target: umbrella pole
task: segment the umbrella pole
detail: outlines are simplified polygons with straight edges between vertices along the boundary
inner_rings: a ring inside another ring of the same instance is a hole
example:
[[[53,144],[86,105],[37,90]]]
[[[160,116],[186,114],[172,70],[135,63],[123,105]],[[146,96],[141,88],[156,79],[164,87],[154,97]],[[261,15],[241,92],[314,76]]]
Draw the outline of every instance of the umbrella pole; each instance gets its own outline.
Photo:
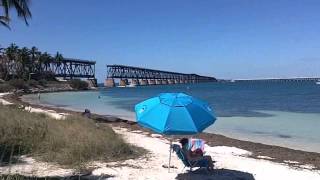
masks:
[[[168,172],[170,172],[171,160],[171,150],[172,144],[172,140],[170,137],[170,141],[169,152],[169,161]]]

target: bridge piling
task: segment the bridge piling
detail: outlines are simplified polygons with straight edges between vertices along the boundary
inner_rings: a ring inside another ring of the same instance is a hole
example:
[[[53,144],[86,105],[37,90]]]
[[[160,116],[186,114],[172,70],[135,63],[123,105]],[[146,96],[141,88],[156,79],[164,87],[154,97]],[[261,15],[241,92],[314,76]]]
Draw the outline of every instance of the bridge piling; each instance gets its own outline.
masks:
[[[154,79],[149,79],[148,84],[151,85],[155,85],[156,83]]]
[[[148,85],[148,81],[143,79],[139,79],[141,80],[139,81],[141,86],[143,86]]]
[[[139,82],[139,80],[137,79],[132,79],[131,82],[132,85],[136,86],[140,85]]]
[[[175,81],[173,79],[169,79],[168,82],[168,84],[175,84]]]
[[[104,85],[107,87],[115,87],[115,82],[113,78],[108,78],[107,80],[106,78]]]
[[[126,79],[121,79],[119,83],[120,86],[124,86],[128,85],[128,80]]]
[[[163,82],[159,79],[156,80],[156,85],[161,85],[162,83]]]
[[[169,83],[167,82],[169,81],[165,80],[160,81],[162,82],[162,85],[165,85]]]

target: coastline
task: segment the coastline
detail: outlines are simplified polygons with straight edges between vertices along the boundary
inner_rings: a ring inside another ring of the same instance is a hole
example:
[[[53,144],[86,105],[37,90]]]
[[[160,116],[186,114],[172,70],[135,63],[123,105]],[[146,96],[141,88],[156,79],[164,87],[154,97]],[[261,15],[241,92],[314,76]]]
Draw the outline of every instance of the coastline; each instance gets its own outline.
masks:
[[[206,154],[211,156],[215,162],[215,168],[213,172],[208,172],[204,170],[198,170],[194,173],[187,172],[187,168],[184,168],[182,163],[174,153],[171,159],[171,165],[173,165],[169,173],[167,168],[169,152],[168,153],[169,142],[168,137],[163,136],[142,128],[134,122],[115,117],[106,117],[93,114],[92,119],[96,120],[100,125],[112,127],[115,132],[119,134],[129,143],[142,147],[148,151],[144,157],[122,161],[108,163],[99,161],[90,163],[90,173],[81,175],[81,177],[89,179],[151,179],[191,179],[240,179],[253,180],[286,179],[297,180],[303,179],[316,180],[320,178],[319,163],[319,154],[293,150],[279,147],[243,141],[230,138],[220,135],[204,133],[197,136],[206,140],[207,142],[205,149]],[[36,161],[31,157],[20,157],[25,163],[16,165],[9,167],[0,167],[0,174],[13,173],[22,175],[26,177],[42,177],[46,178],[55,177],[78,177],[73,169],[65,169],[50,163],[40,162]],[[34,108],[41,110],[39,113],[45,113],[49,112],[57,114],[61,113],[68,114],[80,114],[81,112],[66,110],[59,108],[49,108],[41,106],[34,106],[21,101],[20,95],[10,94],[0,94],[1,103],[6,102],[12,103],[13,105]],[[177,143],[178,136],[174,136],[174,143]],[[283,156],[274,159],[278,154],[282,154]],[[300,157],[301,162],[297,162],[297,157]],[[266,149],[268,151],[260,151]]]
[[[253,142],[241,140],[236,139],[217,134],[207,133],[200,133],[199,135],[193,136],[195,137],[204,139],[209,146],[224,146],[233,147],[245,150],[251,152],[250,158],[266,160],[287,165],[294,168],[300,168],[316,170],[320,170],[320,153],[297,150],[284,147]],[[110,124],[112,126],[121,128],[125,128],[130,131],[141,131],[147,133],[152,134],[152,132],[137,125],[137,123],[132,121],[117,117],[113,116],[104,116],[96,114],[92,114],[92,119],[96,120],[97,122]],[[19,94],[8,94],[3,97],[2,98],[11,103],[25,106],[49,111],[53,111],[59,114],[82,114],[79,111],[63,109],[63,107],[53,107],[41,105],[33,104],[28,103],[30,102],[24,102],[20,97],[28,93],[21,93]],[[173,136],[175,140],[181,138],[181,136]],[[48,92],[54,92],[52,91],[45,91]]]

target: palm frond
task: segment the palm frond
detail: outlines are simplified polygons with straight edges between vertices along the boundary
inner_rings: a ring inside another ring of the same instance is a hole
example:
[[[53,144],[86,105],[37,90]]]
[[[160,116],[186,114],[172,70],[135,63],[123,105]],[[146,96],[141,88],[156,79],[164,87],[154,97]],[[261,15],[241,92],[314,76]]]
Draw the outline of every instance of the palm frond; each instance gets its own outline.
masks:
[[[29,26],[27,19],[32,17],[32,15],[28,6],[30,3],[30,1],[28,0],[6,0],[9,1],[9,8],[12,7],[14,7],[16,9],[18,16],[19,17],[23,18],[27,26],[28,24]]]
[[[4,16],[0,16],[0,24],[8,28],[9,29],[10,29],[9,22],[9,18]]]
[[[10,9],[9,1],[7,0],[1,0],[1,6],[3,7],[5,14],[6,17],[9,17],[9,7]]]
[[[29,25],[28,21],[26,20],[32,17],[30,10],[28,6],[30,4],[30,0],[1,0],[1,5],[4,11],[5,15],[5,17],[9,17],[9,11],[12,7],[13,8],[16,10],[18,17],[23,18],[27,26],[28,25]]]

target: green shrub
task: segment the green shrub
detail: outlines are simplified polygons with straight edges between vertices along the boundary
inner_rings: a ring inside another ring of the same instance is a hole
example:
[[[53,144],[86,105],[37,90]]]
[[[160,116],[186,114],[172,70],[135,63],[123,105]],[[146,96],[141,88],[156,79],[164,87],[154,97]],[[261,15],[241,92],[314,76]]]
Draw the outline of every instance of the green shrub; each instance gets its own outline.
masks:
[[[76,116],[71,116],[64,120],[55,120],[41,114],[30,113],[16,108],[10,107],[0,106],[0,157],[4,156],[3,161],[12,162],[10,154],[17,155],[27,154],[48,162],[55,162],[61,165],[74,168],[84,168],[87,163],[95,160],[110,161],[114,161],[137,157],[142,154],[144,150],[125,143],[123,139],[117,134],[107,125],[101,125],[97,126],[93,120]]]
[[[12,85],[6,84],[0,84],[0,92],[9,92],[13,90],[15,88],[11,86]]]
[[[39,82],[35,80],[32,79],[27,81],[28,86],[35,87],[40,84],[39,83]]]
[[[42,79],[41,79],[38,81],[39,85],[44,86],[46,86],[48,82],[46,81],[48,80]]]
[[[25,81],[22,79],[12,79],[8,81],[9,85],[13,86],[15,89],[28,89],[28,87],[26,81]]]
[[[69,82],[70,86],[74,89],[80,90],[84,90],[88,88],[88,83],[79,79],[73,79],[75,80],[70,80]]]

